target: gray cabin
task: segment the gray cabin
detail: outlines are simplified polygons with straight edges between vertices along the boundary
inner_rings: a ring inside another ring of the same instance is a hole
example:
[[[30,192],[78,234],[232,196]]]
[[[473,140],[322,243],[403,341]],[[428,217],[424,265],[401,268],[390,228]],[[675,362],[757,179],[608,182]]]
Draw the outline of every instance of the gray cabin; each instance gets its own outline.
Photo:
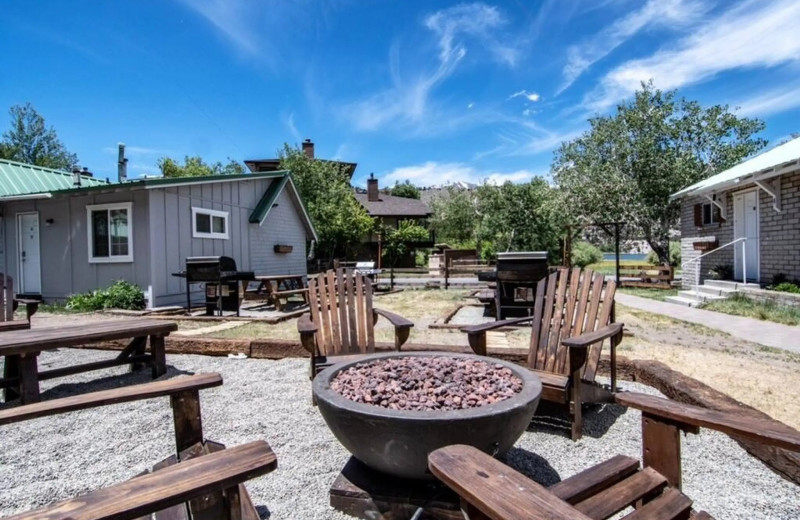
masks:
[[[186,257],[226,255],[235,259],[238,270],[253,271],[257,274],[306,274],[306,248],[317,236],[288,171],[181,178],[151,178],[112,183],[79,172],[69,173],[0,159],[0,268],[14,278],[16,293],[41,296],[45,301],[62,300],[70,295],[105,287],[120,279],[139,285],[144,291],[149,307],[186,304],[185,280],[171,275],[184,270]],[[193,287],[192,300],[203,301],[202,287]]]

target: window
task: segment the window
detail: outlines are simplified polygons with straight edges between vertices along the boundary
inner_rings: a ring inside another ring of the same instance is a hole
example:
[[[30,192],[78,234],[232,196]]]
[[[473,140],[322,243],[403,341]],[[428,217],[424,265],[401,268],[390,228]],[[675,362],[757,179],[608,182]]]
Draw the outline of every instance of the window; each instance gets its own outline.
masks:
[[[705,226],[717,223],[719,222],[719,210],[714,204],[710,203],[704,203],[702,209],[702,225]]]
[[[87,210],[89,249],[89,263],[115,262],[133,262],[132,227],[132,203],[118,203],[87,206]]]
[[[193,237],[197,238],[228,239],[228,212],[219,211],[202,208],[196,208],[192,207]]]

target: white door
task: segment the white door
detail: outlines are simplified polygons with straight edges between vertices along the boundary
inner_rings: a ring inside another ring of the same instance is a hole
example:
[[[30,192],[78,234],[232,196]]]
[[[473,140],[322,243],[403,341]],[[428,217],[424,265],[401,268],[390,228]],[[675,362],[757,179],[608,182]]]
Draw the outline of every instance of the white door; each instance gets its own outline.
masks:
[[[39,222],[38,213],[24,213],[17,216],[18,222],[20,281],[18,292],[33,294],[41,294],[41,287],[40,249],[39,232]]]
[[[744,249],[741,242],[734,244],[735,268],[735,278],[739,280],[760,281],[759,269],[760,265],[759,256],[759,224],[758,201],[758,190],[753,190],[734,194],[734,239],[746,237]],[[746,272],[742,271],[746,266]]]

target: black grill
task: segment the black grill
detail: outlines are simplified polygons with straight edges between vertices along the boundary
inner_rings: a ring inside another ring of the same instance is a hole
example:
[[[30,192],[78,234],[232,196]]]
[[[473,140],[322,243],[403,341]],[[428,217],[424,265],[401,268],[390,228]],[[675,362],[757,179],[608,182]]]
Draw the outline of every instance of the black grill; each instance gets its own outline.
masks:
[[[223,311],[235,311],[239,315],[241,296],[244,294],[239,282],[255,280],[253,271],[237,271],[235,259],[225,256],[203,256],[201,257],[187,257],[185,271],[173,275],[186,278],[187,304],[187,309],[191,309],[190,296],[190,284],[205,282],[205,292],[206,315],[214,315],[215,310],[220,317]]]

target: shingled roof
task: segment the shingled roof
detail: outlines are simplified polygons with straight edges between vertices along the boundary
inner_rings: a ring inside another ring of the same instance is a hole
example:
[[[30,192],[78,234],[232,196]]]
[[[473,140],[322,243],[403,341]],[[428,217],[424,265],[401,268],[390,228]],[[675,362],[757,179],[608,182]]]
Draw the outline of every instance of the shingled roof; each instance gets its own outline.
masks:
[[[368,193],[355,193],[355,196],[358,201],[368,212],[370,216],[377,217],[415,217],[420,218],[429,216],[433,213],[428,206],[420,200],[388,195],[381,193],[378,201],[368,201]]]

